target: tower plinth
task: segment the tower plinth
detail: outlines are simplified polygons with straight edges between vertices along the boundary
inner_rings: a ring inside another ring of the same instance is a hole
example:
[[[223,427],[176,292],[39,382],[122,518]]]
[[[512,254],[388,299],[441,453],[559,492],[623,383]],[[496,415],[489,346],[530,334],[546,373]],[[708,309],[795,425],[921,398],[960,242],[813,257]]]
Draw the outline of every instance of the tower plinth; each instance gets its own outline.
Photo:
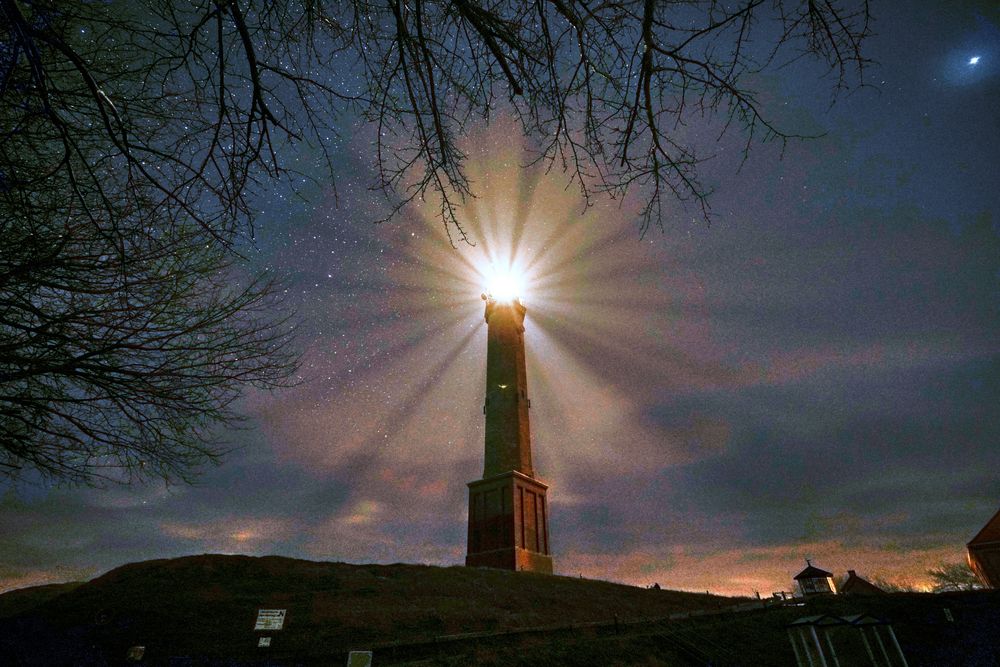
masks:
[[[467,565],[551,573],[553,568],[548,539],[547,486],[535,478],[532,461],[524,340],[524,317],[527,310],[519,300],[503,301],[486,296],[485,316],[488,328],[485,416],[485,454],[483,478],[469,483],[469,512]]]

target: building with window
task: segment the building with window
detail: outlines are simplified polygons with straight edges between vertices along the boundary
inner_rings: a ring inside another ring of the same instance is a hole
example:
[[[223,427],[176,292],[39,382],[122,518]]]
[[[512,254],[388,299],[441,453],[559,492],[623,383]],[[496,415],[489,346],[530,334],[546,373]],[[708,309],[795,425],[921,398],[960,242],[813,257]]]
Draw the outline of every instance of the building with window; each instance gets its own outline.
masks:
[[[808,558],[807,561],[807,567],[794,577],[804,598],[815,595],[830,594],[835,594],[836,590],[832,573],[813,566]]]

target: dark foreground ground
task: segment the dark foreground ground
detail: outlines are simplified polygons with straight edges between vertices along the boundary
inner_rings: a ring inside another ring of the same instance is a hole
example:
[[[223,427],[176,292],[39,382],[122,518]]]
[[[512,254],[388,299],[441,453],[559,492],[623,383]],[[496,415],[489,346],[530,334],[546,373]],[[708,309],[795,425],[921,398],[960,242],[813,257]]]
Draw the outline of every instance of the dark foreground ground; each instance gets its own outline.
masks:
[[[0,665],[124,665],[129,646],[146,646],[142,665],[346,665],[349,649],[373,650],[375,665],[795,665],[784,625],[805,615],[868,613],[891,620],[910,666],[924,665],[1000,666],[1000,591],[941,595],[911,594],[814,600],[803,606],[761,607],[761,602],[662,590],[650,590],[590,580],[458,567],[350,565],[279,558],[208,555],[130,564],[87,583],[39,587],[0,595]],[[287,609],[285,627],[279,631],[253,631],[259,608]],[[841,665],[855,664],[846,643]],[[271,636],[270,648],[257,648],[260,636]]]

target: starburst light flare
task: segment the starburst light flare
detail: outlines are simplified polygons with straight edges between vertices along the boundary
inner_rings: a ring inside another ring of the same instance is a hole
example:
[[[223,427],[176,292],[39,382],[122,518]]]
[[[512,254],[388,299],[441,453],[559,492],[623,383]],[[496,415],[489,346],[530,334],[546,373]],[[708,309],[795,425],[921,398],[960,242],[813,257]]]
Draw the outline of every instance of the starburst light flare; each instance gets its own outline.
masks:
[[[523,280],[522,276],[512,268],[504,268],[491,265],[486,274],[486,295],[499,301],[508,302],[521,299],[524,293]]]

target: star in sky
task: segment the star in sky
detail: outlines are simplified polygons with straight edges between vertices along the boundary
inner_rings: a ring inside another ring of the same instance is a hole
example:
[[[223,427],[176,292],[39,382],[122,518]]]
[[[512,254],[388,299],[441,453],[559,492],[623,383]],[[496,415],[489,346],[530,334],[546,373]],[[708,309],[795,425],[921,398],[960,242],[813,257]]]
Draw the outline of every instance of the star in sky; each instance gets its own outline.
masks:
[[[977,65],[980,60],[980,56],[977,55],[970,58],[968,62],[969,65],[973,66]]]

